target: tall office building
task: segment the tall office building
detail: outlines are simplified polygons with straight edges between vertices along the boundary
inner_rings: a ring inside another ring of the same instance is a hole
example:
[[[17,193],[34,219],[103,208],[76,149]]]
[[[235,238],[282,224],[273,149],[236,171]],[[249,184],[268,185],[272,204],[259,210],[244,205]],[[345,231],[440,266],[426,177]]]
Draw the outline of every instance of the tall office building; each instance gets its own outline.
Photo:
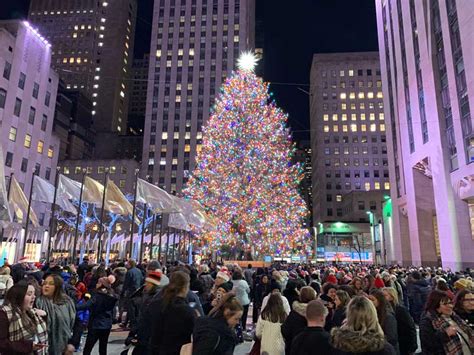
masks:
[[[130,74],[133,54],[137,0],[116,0],[112,1],[102,0],[31,0],[29,15],[29,19],[52,44],[52,64],[69,90],[81,90],[91,98],[93,103],[94,128],[98,133],[105,132],[112,132],[125,133],[127,126],[129,82],[127,80]]]
[[[7,180],[12,172],[28,197],[30,191],[33,172],[49,182],[54,184],[59,152],[59,139],[52,134],[58,83],[58,77],[51,67],[51,47],[38,31],[27,22],[13,21],[0,21],[0,143],[3,151],[5,166],[5,173]],[[34,207],[41,225],[47,225],[46,212],[45,206]]]
[[[440,260],[444,266],[456,269],[474,265],[474,147],[473,116],[470,109],[474,107],[474,70],[472,33],[474,33],[474,2],[449,0],[444,1],[434,0],[426,1],[376,0],[378,32],[386,118],[393,209],[393,237],[389,251],[389,260],[417,265],[437,264]]]
[[[156,0],[154,8],[146,114],[143,148],[143,163],[141,174],[150,176],[168,191],[181,191],[188,175],[194,169],[196,152],[200,149],[202,138],[202,127],[208,116],[220,87],[224,80],[232,71],[239,53],[254,48],[254,22],[255,4],[253,0]]]
[[[365,211],[371,211],[380,217],[382,208],[383,194],[388,194],[390,189],[383,103],[382,85],[380,72],[378,52],[314,54],[311,72],[310,120],[311,130],[313,205],[313,222],[315,226],[320,222],[341,221],[362,222],[370,220]],[[348,204],[347,199],[353,199],[351,192],[357,192],[359,210],[355,211],[343,207]],[[371,191],[369,194],[358,193]],[[362,218],[358,211],[362,210]]]
[[[130,85],[130,100],[128,116],[128,121],[127,134],[143,135],[143,132],[146,110],[148,78],[149,60],[149,54],[145,54],[144,58],[135,58],[132,67],[132,81]]]
[[[297,147],[293,158],[294,163],[299,163],[303,170],[303,177],[300,183],[299,188],[299,192],[302,197],[306,203],[309,212],[305,221],[305,227],[309,227],[312,226],[312,179],[311,150],[310,141],[305,140],[300,142]]]

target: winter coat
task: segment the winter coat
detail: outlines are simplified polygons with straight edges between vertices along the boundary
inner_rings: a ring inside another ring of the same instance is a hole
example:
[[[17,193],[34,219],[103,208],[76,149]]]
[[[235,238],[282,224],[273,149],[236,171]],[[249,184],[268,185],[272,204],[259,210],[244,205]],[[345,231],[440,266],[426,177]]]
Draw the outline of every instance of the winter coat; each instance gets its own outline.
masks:
[[[392,345],[397,353],[398,353],[398,334],[397,321],[395,317],[394,313],[392,313],[391,307],[389,311],[387,308],[387,313],[384,320],[383,324],[381,324],[381,326],[383,330],[385,335],[385,339]]]
[[[252,269],[247,269],[249,268],[245,269],[243,273],[244,273],[244,279],[247,281],[248,285],[252,285],[252,277],[254,273],[254,270]]]
[[[407,284],[407,289],[409,305],[410,313],[414,319],[415,323],[419,323],[421,315],[423,312],[428,296],[431,291],[431,288],[427,280],[421,279],[419,280],[415,280]]]
[[[241,305],[245,306],[249,304],[250,303],[249,294],[250,292],[250,288],[248,284],[245,280],[233,280],[232,282],[233,286],[233,290],[235,293],[237,298]]]
[[[277,322],[277,323],[262,319],[260,315],[256,327],[256,335],[261,341],[261,354],[270,355],[285,355],[285,341],[282,336],[281,329],[282,324]]]
[[[210,302],[211,294],[211,288],[212,290],[214,284],[214,280],[209,273],[201,273],[198,277],[198,278],[201,282],[203,286],[203,292],[200,296],[199,294],[202,303],[204,304]]]
[[[446,330],[450,325],[446,319],[436,312],[425,312],[422,316],[420,321],[419,328],[422,353],[432,355],[458,355],[462,354],[462,339],[457,335],[450,337],[446,332]],[[470,327],[457,316],[454,312],[450,318],[461,328],[468,338],[466,340],[470,342],[471,349],[474,347],[474,334]]]
[[[395,316],[397,323],[398,338],[399,350],[401,355],[405,355],[410,354],[415,352],[417,348],[417,337],[416,326],[413,319],[406,308],[398,304],[395,308]]]
[[[164,305],[162,297],[158,297],[158,299],[152,301],[143,321],[151,327],[150,332],[150,340],[148,346],[148,350],[150,354],[159,355],[179,355],[182,345],[191,342],[191,335],[193,331],[196,315],[195,311],[190,307],[184,298],[178,297],[174,298],[168,305]]]
[[[342,324],[346,317],[346,309],[347,308],[343,307],[335,310],[332,318],[330,324],[330,329],[332,329],[334,327],[338,327],[342,326]]]
[[[84,281],[84,277],[86,273],[88,266],[88,262],[84,261],[81,263],[80,263],[77,269],[77,273],[79,278],[79,281]]]
[[[331,355],[331,348],[329,344],[329,340],[330,334],[321,327],[307,327],[295,337],[292,342],[291,349],[291,355],[313,355],[316,348],[319,355]]]
[[[138,268],[134,267],[128,270],[125,276],[122,293],[124,293],[126,297],[130,296],[142,285],[144,280],[142,272],[138,269]]]
[[[13,278],[9,275],[0,275],[0,299],[4,298],[8,290],[13,286],[14,282]]]
[[[255,296],[254,302],[257,307],[260,308],[262,304],[264,297],[270,293],[270,283],[265,284],[261,283],[260,283],[256,286],[254,298]]]
[[[16,264],[14,264],[11,268],[11,275],[13,279],[15,284],[24,279],[26,275],[26,270],[27,272],[26,266],[20,263]]]
[[[114,315],[114,308],[117,301],[117,296],[111,291],[104,288],[96,291],[92,293],[91,299],[84,303],[76,306],[78,311],[89,309],[90,313],[88,325],[88,329],[110,330],[112,327]]]
[[[280,298],[281,297],[283,305],[284,310],[287,315],[289,315],[291,311],[291,309],[290,305],[288,301],[284,296],[279,293]],[[265,308],[271,295],[272,294],[267,294],[269,295],[265,296],[262,302],[261,308],[262,312]]]
[[[125,278],[126,272],[127,274],[127,269],[124,267],[118,267],[113,270],[113,274],[115,275],[116,279],[112,286],[116,295],[121,295],[123,290],[123,286]]]
[[[229,327],[225,319],[221,318],[200,317],[196,320],[193,335],[193,355],[231,355],[234,353],[234,349],[237,343],[237,338],[234,330]]]
[[[474,312],[469,313],[460,311],[457,311],[456,314],[458,316],[465,322],[474,330]]]
[[[283,292],[283,297],[284,295],[287,299],[289,303],[291,311],[293,308],[293,304],[294,302],[299,300],[299,295],[297,291],[293,289],[290,289],[286,288]]]
[[[332,329],[330,337],[331,354],[338,355],[347,355],[351,354],[366,355],[395,355],[396,353],[395,349],[385,339],[384,335],[382,334],[371,332],[362,335],[358,332],[341,327]]]
[[[287,355],[291,353],[291,347],[293,339],[301,332],[305,329],[307,325],[306,316],[306,312],[307,304],[296,301],[293,304],[293,309],[283,324],[281,330],[283,336],[285,340],[285,347]]]

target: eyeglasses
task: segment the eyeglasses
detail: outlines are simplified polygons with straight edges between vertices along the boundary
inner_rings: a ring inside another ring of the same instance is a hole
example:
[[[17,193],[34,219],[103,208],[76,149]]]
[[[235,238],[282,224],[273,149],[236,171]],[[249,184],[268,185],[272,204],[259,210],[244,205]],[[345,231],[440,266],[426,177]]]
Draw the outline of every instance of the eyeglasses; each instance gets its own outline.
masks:
[[[462,301],[465,302],[474,302],[474,298],[466,298]]]
[[[453,305],[453,302],[451,301],[444,301],[443,303],[443,301],[439,304],[444,305]]]

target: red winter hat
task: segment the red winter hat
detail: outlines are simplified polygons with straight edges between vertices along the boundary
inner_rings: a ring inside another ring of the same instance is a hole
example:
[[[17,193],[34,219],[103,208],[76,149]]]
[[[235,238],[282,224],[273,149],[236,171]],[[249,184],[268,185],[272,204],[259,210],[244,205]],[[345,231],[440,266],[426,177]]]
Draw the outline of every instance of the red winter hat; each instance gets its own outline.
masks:
[[[374,283],[375,287],[381,289],[379,288],[384,288],[385,286],[384,282],[380,277],[376,277],[378,278],[375,278],[375,282]]]
[[[336,276],[334,274],[330,274],[326,279],[326,282],[334,284],[338,284]]]

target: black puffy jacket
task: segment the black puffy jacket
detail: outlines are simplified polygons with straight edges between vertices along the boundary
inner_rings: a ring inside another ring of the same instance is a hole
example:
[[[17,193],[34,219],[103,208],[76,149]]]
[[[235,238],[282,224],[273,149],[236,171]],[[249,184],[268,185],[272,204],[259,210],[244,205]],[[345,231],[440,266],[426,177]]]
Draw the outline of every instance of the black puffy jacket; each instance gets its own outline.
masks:
[[[90,314],[88,326],[89,329],[111,329],[113,321],[114,315],[114,308],[117,301],[117,297],[111,291],[104,288],[95,291],[92,295],[91,299],[87,302],[83,304],[77,305],[76,310],[78,311],[88,309],[90,310]]]
[[[233,329],[229,328],[225,319],[219,318],[201,317],[196,320],[196,322],[193,333],[193,355],[232,355],[237,342],[237,338]]]

